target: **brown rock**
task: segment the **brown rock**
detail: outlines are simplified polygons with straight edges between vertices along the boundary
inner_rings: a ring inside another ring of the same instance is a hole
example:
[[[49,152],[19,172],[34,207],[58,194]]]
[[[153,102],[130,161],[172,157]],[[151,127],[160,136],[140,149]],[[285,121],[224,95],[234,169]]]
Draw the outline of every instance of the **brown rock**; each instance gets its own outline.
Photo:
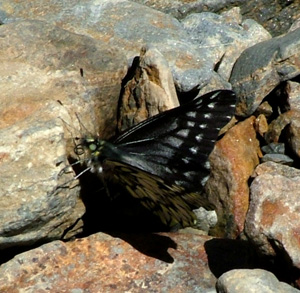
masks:
[[[289,144],[296,155],[300,158],[300,111],[296,110],[291,110],[284,113],[270,123],[268,132],[265,134],[265,138],[268,143],[275,142],[279,142],[280,137]],[[281,137],[282,131],[286,130],[284,139]]]
[[[259,133],[263,138],[264,134],[268,131],[268,123],[265,115],[261,114],[256,118],[255,123],[255,128],[257,133]]]
[[[132,78],[128,80],[124,87],[123,94],[121,97],[120,118],[118,122],[118,128],[120,132],[135,124],[159,113],[178,106],[179,104],[173,79],[172,75],[167,62],[161,53],[157,49],[144,47],[141,51],[140,56],[136,62],[138,63]]]
[[[184,233],[160,234],[123,235],[126,242],[119,238],[100,233],[92,235],[87,238],[80,239],[67,243],[56,241],[19,255],[10,261],[0,266],[0,292],[9,292],[23,291],[31,292],[72,292],[83,290],[89,292],[188,292],[203,291],[214,288],[216,279],[209,269],[207,256],[204,246],[205,242],[211,239],[210,237],[196,234]]]
[[[293,265],[300,269],[300,225],[299,205],[300,189],[300,170],[272,162],[267,162],[258,166],[255,171],[256,177],[252,183],[250,189],[251,191],[250,196],[251,200],[245,226],[245,231],[248,236],[255,244],[262,254],[275,256],[279,252],[284,253],[290,260]]]
[[[79,187],[67,188],[74,175],[72,172],[64,172],[67,162],[67,147],[74,148],[73,142],[67,139],[80,134],[80,125],[75,115],[77,113],[84,125],[93,133],[106,129],[110,135],[116,124],[106,125],[103,118],[107,117],[107,122],[115,120],[117,102],[121,81],[126,69],[126,61],[120,51],[88,37],[77,35],[40,21],[26,21],[0,25],[0,56],[1,60],[0,79],[0,113],[1,117],[0,124],[1,139],[0,144],[0,187],[0,249],[17,245],[30,245],[38,241],[47,241],[51,239],[70,238],[82,231],[82,223],[80,219],[86,210],[79,196]]]
[[[258,156],[259,150],[259,143],[256,137],[256,132],[254,128],[255,116],[251,117],[239,123],[228,131],[222,139],[218,141],[210,159],[211,163],[211,176],[206,186],[206,190],[209,195],[210,201],[216,205],[219,222],[215,229],[214,233],[228,237],[236,238],[244,227],[244,223],[249,203],[249,192],[248,181],[254,169],[259,162]]]

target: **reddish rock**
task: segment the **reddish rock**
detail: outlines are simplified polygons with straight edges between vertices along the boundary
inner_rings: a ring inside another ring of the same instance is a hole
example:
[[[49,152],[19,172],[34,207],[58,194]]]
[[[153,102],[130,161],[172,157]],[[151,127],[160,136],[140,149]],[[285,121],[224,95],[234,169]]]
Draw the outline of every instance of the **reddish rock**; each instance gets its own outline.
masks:
[[[101,233],[67,243],[56,241],[19,255],[10,261],[0,266],[0,292],[18,292],[22,291],[31,292],[73,292],[83,290],[87,292],[188,292],[203,291],[214,288],[216,279],[209,269],[207,255],[204,248],[205,242],[212,239],[207,236],[200,235],[196,232],[188,233],[181,232],[172,234],[125,235],[121,236],[124,240]]]
[[[286,255],[294,266],[300,269],[300,216],[299,212],[300,208],[300,170],[272,162],[267,162],[258,166],[255,171],[255,178],[251,185],[250,204],[245,226],[245,232],[263,254],[274,256],[280,251]]]
[[[212,172],[207,184],[206,189],[209,195],[210,201],[216,205],[219,222],[214,233],[224,236],[236,238],[244,227],[244,223],[249,203],[249,190],[248,181],[254,169],[259,162],[258,156],[260,153],[258,140],[256,138],[256,132],[254,128],[255,116],[251,117],[231,128],[220,141],[217,142],[214,150],[211,155],[211,168]]]

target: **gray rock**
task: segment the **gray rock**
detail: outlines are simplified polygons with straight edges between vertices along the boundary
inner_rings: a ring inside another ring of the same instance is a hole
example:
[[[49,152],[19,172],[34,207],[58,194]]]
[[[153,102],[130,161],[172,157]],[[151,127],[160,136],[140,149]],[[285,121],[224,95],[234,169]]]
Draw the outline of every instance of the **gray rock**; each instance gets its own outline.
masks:
[[[199,48],[202,58],[212,61],[214,65],[218,64],[215,70],[223,79],[228,81],[229,79],[232,68],[236,60],[245,49],[263,41],[270,39],[271,35],[261,26],[252,20],[246,20],[242,23],[239,9],[235,8],[221,15],[214,14],[209,12],[197,13],[192,14],[185,18],[182,23],[192,40]]]
[[[113,45],[122,49],[128,60],[132,60],[135,56],[139,55],[141,47],[148,45],[155,47],[162,53],[168,62],[171,68],[176,85],[180,91],[186,91],[200,85],[208,83],[210,77],[208,73],[212,68],[211,63],[201,57],[196,48],[190,45],[190,40],[179,21],[169,15],[159,12],[148,7],[133,2],[121,0],[106,1],[101,1],[91,0],[79,3],[74,0],[59,2],[52,0],[29,5],[25,2],[13,1],[2,1],[0,8],[7,17],[0,21],[5,22],[29,18],[43,20],[55,24],[73,32],[84,34],[107,43],[109,45]]]
[[[203,49],[199,43],[193,45],[191,38],[178,20],[169,15],[133,2],[124,0],[102,1],[90,0],[83,3],[73,0],[58,2],[54,0],[48,1],[41,1],[37,4],[15,1],[4,1],[0,4],[0,8],[5,16],[1,19],[0,13],[0,22],[11,22],[17,19],[35,19],[44,20],[76,33],[84,34],[112,45],[121,48],[128,59],[130,64],[134,57],[139,55],[140,49],[145,45],[149,45],[159,50],[165,57],[171,69],[177,89],[181,92],[189,91],[195,88],[202,88],[211,83],[220,82],[221,78],[217,78],[214,66],[224,54],[224,50],[228,51],[221,64],[219,70],[222,75],[226,77],[220,88],[231,88],[227,81],[232,65],[237,57],[236,52],[241,53],[240,46],[232,52],[223,43],[220,54],[215,57],[210,43],[203,43]],[[249,45],[255,38],[257,42],[269,34],[262,32],[262,28],[255,25],[248,25],[245,30],[241,29],[251,41],[241,42]],[[241,34],[235,34],[235,40],[232,33],[224,34],[224,38],[232,44],[238,42]],[[222,41],[213,44],[214,49],[219,46]],[[229,24],[223,28],[232,31]],[[218,25],[222,26],[220,19]],[[229,47],[234,48],[236,44]]]
[[[117,103],[121,81],[126,69],[126,61],[119,50],[107,46],[86,36],[77,35],[41,21],[25,21],[0,25],[0,56],[1,60],[0,83],[1,90],[0,97],[0,130],[2,138],[0,142],[1,171],[0,182],[0,249],[18,245],[30,245],[36,242],[62,238],[69,239],[83,230],[81,218],[86,210],[79,196],[80,189],[72,171],[67,172],[68,159],[74,146],[72,139],[80,133],[80,123],[75,115],[77,112],[83,124],[93,133],[97,132],[95,124],[104,129],[106,126],[104,121],[98,123],[100,117],[106,115],[108,120],[116,115],[116,108],[111,105]],[[117,122],[114,121],[108,130],[111,132]]]
[[[172,15],[178,19],[182,19],[192,13],[211,12],[217,13],[224,12],[224,10],[231,9],[235,7],[240,7],[243,19],[253,19],[267,29],[274,37],[287,32],[291,25],[300,17],[300,13],[298,0],[281,1],[267,0],[262,1],[252,0],[247,1],[241,0],[196,0],[192,1],[180,0],[132,0],[158,10]]]
[[[297,29],[287,34],[258,44],[245,50],[238,59],[234,65],[230,81],[238,97],[237,110],[237,114],[243,116],[248,116],[254,112],[265,97],[280,83],[293,78],[300,74],[300,70],[298,60],[300,56],[300,29]]]
[[[254,270],[246,269],[237,269],[226,272],[218,279],[216,286],[219,293],[228,293],[226,292],[235,293],[239,293],[244,292],[255,293],[259,292],[268,293],[295,293],[300,291],[285,283],[279,282],[277,278],[271,273],[267,271],[260,269],[252,269]]]
[[[250,204],[245,223],[245,232],[251,240],[264,255],[275,256],[278,250],[285,254],[293,266],[300,268],[300,252],[299,229],[300,218],[299,214],[300,182],[300,170],[272,162],[267,162],[258,166],[255,170],[255,178],[250,187]]]
[[[266,154],[262,157],[261,161],[264,162],[272,161],[276,163],[284,164],[285,165],[292,166],[292,165],[294,161],[291,157],[288,156],[283,154]]]
[[[234,4],[232,0],[196,0],[192,1],[180,0],[133,0],[133,1],[150,7],[171,15],[178,19],[184,18],[192,13],[199,13],[207,11],[212,12],[218,13],[224,11],[224,7],[234,7],[239,2],[243,2],[243,0],[235,1],[234,0]]]

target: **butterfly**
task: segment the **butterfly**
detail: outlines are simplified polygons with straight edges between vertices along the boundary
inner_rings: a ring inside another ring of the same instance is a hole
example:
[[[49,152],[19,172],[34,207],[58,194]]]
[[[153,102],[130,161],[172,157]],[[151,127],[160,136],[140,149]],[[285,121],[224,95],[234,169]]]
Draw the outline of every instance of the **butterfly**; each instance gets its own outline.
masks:
[[[209,156],[218,137],[220,129],[228,123],[234,114],[236,95],[231,90],[218,90],[193,99],[187,103],[152,117],[130,128],[111,142],[103,140],[98,137],[89,136],[81,138],[74,151],[78,155],[83,155],[87,167],[84,171],[95,173],[105,180],[112,180],[123,186],[130,195],[138,199],[143,206],[159,217],[162,223],[172,229],[180,227],[194,226],[196,219],[192,210],[201,206],[209,210],[214,209],[213,205],[202,193],[205,184],[209,177],[210,171]]]

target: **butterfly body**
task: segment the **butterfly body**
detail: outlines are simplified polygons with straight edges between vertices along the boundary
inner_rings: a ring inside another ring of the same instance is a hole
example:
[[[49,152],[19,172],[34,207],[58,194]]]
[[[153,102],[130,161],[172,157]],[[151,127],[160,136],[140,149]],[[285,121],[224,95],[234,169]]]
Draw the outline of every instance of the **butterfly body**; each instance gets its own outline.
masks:
[[[235,96],[231,91],[223,90],[207,94],[188,103],[150,118],[132,127],[112,142],[108,142],[96,137],[89,137],[82,139],[81,143],[74,148],[77,154],[81,148],[84,152],[88,167],[93,172],[97,173],[105,178],[112,179],[118,182],[134,197],[139,199],[143,205],[157,215],[166,226],[192,226],[196,220],[191,208],[203,207],[211,209],[213,205],[200,193],[208,178],[210,172],[209,157],[221,128],[229,121],[234,112]]]

